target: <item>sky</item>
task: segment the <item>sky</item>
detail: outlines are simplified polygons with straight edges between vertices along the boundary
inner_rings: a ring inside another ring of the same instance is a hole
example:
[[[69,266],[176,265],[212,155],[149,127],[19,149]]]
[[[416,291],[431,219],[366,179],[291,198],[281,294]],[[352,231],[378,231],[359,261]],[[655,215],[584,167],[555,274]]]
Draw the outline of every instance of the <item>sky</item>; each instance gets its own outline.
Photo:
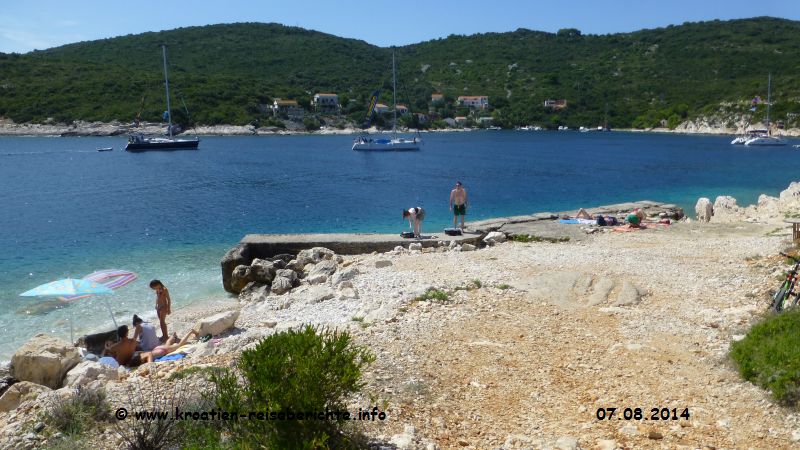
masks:
[[[0,52],[24,53],[76,42],[183,27],[236,22],[274,22],[362,40],[381,47],[406,45],[456,34],[511,31],[521,28],[551,32],[564,28],[577,28],[585,34],[602,34],[633,31],[689,22],[768,16],[800,20],[800,0],[557,0],[400,0],[396,1],[376,0],[281,0],[191,0],[179,2],[167,0],[138,0],[129,2],[86,0],[39,0],[35,1],[4,0],[0,11]]]

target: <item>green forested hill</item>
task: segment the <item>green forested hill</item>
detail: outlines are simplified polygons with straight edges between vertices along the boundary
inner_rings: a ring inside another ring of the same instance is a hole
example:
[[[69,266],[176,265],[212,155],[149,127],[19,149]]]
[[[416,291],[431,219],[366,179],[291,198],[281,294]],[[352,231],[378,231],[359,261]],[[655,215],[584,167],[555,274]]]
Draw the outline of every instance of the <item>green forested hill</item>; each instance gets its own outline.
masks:
[[[800,22],[769,18],[704,22],[612,35],[583,35],[571,28],[552,34],[527,30],[450,37],[397,48],[399,97],[416,111],[427,112],[431,93],[437,91],[452,99],[460,95],[489,95],[495,118],[505,125],[541,124],[597,125],[607,113],[612,127],[648,127],[667,119],[673,125],[686,118],[715,113],[745,113],[753,96],[766,97],[766,74],[773,73],[773,119],[796,124],[786,113],[800,113]],[[336,91],[344,101],[354,100],[346,110],[355,117],[363,115],[367,95],[382,84],[389,88],[392,49],[377,47],[364,42],[277,24],[246,23],[187,28],[79,43],[21,55],[0,53],[0,115],[20,122],[54,120],[65,123],[72,120],[129,121],[138,113],[144,96],[143,119],[157,121],[164,106],[160,43],[167,43],[173,102],[179,109],[184,98],[195,121],[204,124],[242,124],[265,120],[264,106],[275,97],[294,98],[306,105],[315,92]],[[549,98],[566,98],[569,107],[557,112],[544,110],[543,101]],[[384,99],[388,101],[390,89],[384,89]],[[445,115],[459,112],[446,108]]]

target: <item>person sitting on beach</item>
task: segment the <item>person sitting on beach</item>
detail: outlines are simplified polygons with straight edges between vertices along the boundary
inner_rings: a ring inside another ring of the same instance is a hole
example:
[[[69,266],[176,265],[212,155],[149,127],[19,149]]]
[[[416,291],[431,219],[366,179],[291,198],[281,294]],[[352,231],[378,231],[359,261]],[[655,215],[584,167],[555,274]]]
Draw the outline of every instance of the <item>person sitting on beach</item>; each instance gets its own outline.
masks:
[[[150,288],[156,291],[156,303],[155,307],[158,319],[159,319],[162,335],[159,341],[163,342],[167,340],[168,332],[166,320],[166,316],[171,313],[171,299],[169,294],[169,290],[165,287],[161,281],[156,279],[151,281],[149,285]]]
[[[629,228],[640,228],[645,218],[644,212],[641,209],[637,208],[633,210],[633,212],[626,217],[626,222],[627,220]]]
[[[465,218],[467,203],[467,193],[462,184],[461,181],[457,181],[453,190],[451,190],[449,203],[450,205],[450,210],[454,213],[453,222],[453,228],[455,228],[457,224],[457,220],[459,215],[461,216],[461,230],[463,231],[465,227],[464,220],[465,222]]]
[[[129,329],[126,325],[122,325],[117,329],[117,334],[120,340],[116,344],[112,344],[111,341],[106,341],[104,350],[101,355],[102,358],[108,353],[116,360],[119,365],[127,365],[130,361],[136,349],[137,343],[135,340],[127,338]]]
[[[578,212],[575,217],[575,218],[580,219],[592,220],[594,219],[584,208],[580,208]]]
[[[146,351],[150,351],[160,344],[160,342],[157,336],[155,327],[148,322],[143,321],[138,315],[133,315],[132,324],[134,328],[134,333],[133,340],[140,342],[136,350]]]
[[[419,207],[415,207],[407,210],[403,210],[402,217],[409,219],[409,225],[413,230],[415,238],[421,238],[421,224],[425,216],[425,212],[423,208]]]
[[[175,351],[187,344],[189,339],[193,335],[198,337],[198,331],[191,329],[182,339],[178,340],[178,335],[174,333],[164,344],[156,346],[151,352],[139,352],[134,362],[137,362],[141,364],[153,362],[157,359]]]

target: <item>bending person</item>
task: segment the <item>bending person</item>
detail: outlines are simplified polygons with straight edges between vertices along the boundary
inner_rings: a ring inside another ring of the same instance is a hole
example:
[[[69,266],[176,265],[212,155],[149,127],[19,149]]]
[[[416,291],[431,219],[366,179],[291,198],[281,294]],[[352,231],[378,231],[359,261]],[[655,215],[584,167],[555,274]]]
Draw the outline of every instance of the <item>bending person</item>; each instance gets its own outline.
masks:
[[[421,236],[421,224],[424,219],[425,213],[424,209],[420,207],[415,207],[407,210],[403,210],[402,217],[409,219],[409,226],[413,229],[414,237],[419,239]]]

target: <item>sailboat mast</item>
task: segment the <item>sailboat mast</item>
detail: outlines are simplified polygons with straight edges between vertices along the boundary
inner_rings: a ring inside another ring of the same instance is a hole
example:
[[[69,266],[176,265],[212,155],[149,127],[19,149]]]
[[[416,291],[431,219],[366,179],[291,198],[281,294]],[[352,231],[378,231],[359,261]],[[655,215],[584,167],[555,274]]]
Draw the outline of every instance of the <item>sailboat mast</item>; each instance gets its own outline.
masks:
[[[767,111],[766,121],[767,133],[771,135],[770,124],[770,119],[771,97],[771,73],[769,73],[768,76],[768,88]]]
[[[166,48],[165,44],[162,44],[162,51],[164,71],[165,78],[166,96],[167,105],[168,127],[168,133],[170,138],[172,138],[171,108],[170,102],[169,85],[167,68],[166,55]]]
[[[393,136],[396,140],[396,123],[397,119],[396,108],[396,77],[395,56],[395,52],[393,51],[392,67],[393,69]]]

